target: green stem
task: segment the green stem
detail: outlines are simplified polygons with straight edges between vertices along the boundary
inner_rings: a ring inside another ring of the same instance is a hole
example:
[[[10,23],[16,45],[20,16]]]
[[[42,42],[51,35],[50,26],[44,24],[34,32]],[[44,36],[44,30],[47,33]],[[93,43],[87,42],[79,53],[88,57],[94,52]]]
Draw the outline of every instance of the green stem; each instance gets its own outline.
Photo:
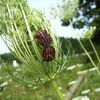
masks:
[[[88,52],[85,48],[83,44],[82,44],[80,40],[78,40],[79,43],[86,54],[90,60],[93,66],[97,69],[97,73],[100,75],[100,73],[96,65]]]
[[[64,98],[61,92],[58,87],[57,83],[53,80],[51,81],[53,88],[54,88],[56,92],[59,97],[60,100],[64,100]]]
[[[99,62],[100,64],[100,59],[96,50],[93,43],[92,42],[90,38],[89,41],[94,51]]]
[[[9,6],[7,3],[6,5],[8,12],[10,19],[11,19],[12,19],[12,17]],[[11,24],[12,31],[14,31],[14,29],[12,21],[10,20]]]

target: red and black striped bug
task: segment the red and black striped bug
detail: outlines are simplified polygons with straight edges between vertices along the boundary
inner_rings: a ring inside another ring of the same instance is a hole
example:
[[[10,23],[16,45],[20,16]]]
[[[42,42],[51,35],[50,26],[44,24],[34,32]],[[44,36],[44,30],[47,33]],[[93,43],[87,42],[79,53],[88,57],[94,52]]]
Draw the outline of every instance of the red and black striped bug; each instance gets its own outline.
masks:
[[[48,34],[46,30],[39,30],[41,31],[37,31],[35,36],[33,37],[36,38],[39,43],[44,47],[46,47],[50,45],[52,41],[52,39],[50,35],[51,34]]]
[[[55,50],[52,46],[48,46],[50,47],[45,48],[42,55],[43,56],[43,60],[46,61],[50,61],[54,59],[55,57]]]
[[[44,61],[50,61],[54,59],[55,57],[55,50],[53,46],[51,46],[52,40],[51,35],[50,37],[50,33],[49,35],[46,30],[41,30],[37,31],[35,36],[33,37],[36,38],[39,43],[43,46],[44,50],[42,54],[42,56]]]

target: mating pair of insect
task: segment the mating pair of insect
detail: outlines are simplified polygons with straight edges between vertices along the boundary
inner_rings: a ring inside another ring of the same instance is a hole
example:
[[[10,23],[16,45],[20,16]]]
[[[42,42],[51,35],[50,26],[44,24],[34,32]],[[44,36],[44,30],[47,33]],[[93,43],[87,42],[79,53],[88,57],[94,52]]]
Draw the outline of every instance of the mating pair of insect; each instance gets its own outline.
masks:
[[[52,40],[51,35],[50,37],[50,33],[49,35],[46,30],[41,30],[37,31],[34,37],[34,38],[38,39],[37,40],[40,44],[41,46],[42,44],[43,50],[44,48],[42,55],[44,61],[52,61],[55,57],[55,50],[53,46],[51,46]]]

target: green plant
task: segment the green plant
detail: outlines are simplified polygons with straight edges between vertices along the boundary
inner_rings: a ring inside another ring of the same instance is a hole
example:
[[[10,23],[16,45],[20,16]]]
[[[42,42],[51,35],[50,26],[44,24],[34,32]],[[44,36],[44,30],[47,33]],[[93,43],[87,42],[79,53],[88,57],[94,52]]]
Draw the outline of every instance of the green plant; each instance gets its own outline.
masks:
[[[70,61],[72,53],[72,48],[70,42],[68,41],[67,49],[66,53],[67,51],[66,59],[62,59],[62,56],[60,46],[57,37],[56,37],[51,29],[51,26],[49,21],[47,20],[46,19],[42,12],[35,9],[30,9],[26,1],[22,0],[1,0],[0,3],[1,8],[0,15],[0,28],[2,35],[1,37],[13,55],[15,56],[27,66],[25,68],[24,66],[25,72],[21,77],[14,76],[8,68],[8,71],[11,75],[15,79],[20,82],[27,85],[31,85],[35,86],[43,84],[47,81],[53,81],[56,75],[66,68]],[[34,36],[38,30],[45,30],[49,33],[52,38],[53,41],[51,45],[55,48],[56,55],[54,60],[53,60],[49,62],[43,61],[42,55],[41,54],[43,50],[34,37]],[[53,86],[58,94],[61,100],[63,100],[63,97],[57,86],[55,82],[51,82]],[[25,74],[27,74],[33,78],[31,81],[25,79]]]
[[[91,39],[92,38],[94,33],[96,29],[96,27],[92,27],[88,28],[84,30],[83,29],[82,38],[89,40],[91,46],[94,52],[99,63],[100,63],[100,59],[96,49]],[[89,53],[86,49],[82,42],[81,43],[81,39],[78,39],[78,41],[80,45],[90,60],[93,66],[97,69],[97,72],[100,76],[100,72],[92,57],[91,57]]]

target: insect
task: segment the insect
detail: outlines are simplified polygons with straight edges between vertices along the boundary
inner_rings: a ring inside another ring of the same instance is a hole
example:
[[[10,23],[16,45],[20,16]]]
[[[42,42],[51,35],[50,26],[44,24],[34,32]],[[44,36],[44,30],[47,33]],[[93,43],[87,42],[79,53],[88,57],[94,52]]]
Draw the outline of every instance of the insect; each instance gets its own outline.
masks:
[[[52,40],[51,35],[50,37],[50,33],[49,35],[46,30],[41,30],[37,31],[34,37],[35,39],[36,37],[37,41],[41,44],[44,49],[42,55],[44,61],[50,61],[54,59],[55,57],[55,50],[53,46],[51,46]]]
[[[50,46],[46,48],[45,48],[42,55],[43,56],[43,60],[46,61],[50,61],[54,59],[55,57],[55,51],[54,47]]]
[[[33,37],[36,38],[39,43],[44,47],[45,47],[49,46],[52,42],[52,38],[51,38],[50,34],[48,34],[46,30],[39,30],[41,31],[37,31],[35,36]]]

